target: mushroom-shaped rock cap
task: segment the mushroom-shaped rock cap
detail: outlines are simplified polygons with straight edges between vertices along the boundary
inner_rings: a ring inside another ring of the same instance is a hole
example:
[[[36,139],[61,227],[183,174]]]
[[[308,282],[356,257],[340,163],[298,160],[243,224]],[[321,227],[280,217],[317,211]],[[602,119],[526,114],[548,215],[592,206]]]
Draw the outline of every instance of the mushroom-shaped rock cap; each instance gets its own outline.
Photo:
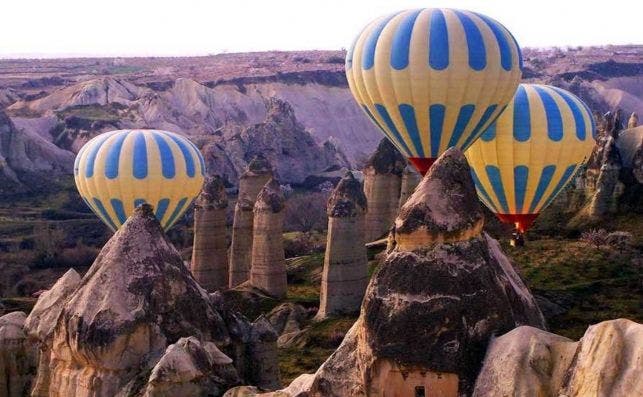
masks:
[[[354,176],[352,172],[348,171],[344,177],[339,182],[331,194],[328,201],[327,210],[328,216],[341,218],[352,217],[364,212],[367,207],[367,200],[361,184]]]
[[[480,234],[484,221],[483,215],[472,179],[469,166],[462,152],[456,148],[451,148],[438,158],[413,194],[403,206],[395,223],[396,244],[398,249],[409,251],[436,242],[448,242],[465,240]]]
[[[268,159],[265,158],[262,154],[258,154],[252,158],[252,159],[248,164],[246,172],[242,176],[242,178],[247,177],[258,175],[268,174],[272,174],[273,170],[272,166]]]
[[[228,205],[228,199],[223,181],[220,176],[216,175],[211,177],[207,177],[204,183],[202,190],[195,202],[196,207],[206,208],[225,209]]]
[[[384,138],[380,142],[374,154],[369,159],[366,165],[366,169],[371,168],[375,171],[376,174],[389,174],[402,175],[407,163],[405,159],[401,154],[388,139]]]
[[[255,211],[267,211],[275,213],[281,212],[285,206],[285,198],[277,179],[271,178],[264,186],[258,195],[254,208]]]

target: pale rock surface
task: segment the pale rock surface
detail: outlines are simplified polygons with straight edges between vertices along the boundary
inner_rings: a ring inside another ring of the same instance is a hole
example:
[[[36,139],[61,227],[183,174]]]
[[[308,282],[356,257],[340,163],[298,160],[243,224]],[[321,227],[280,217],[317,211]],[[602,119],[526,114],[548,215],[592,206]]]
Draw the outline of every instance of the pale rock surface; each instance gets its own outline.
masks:
[[[250,161],[244,174],[240,177],[238,197],[234,213],[232,232],[232,240],[230,249],[229,268],[229,287],[234,287],[241,284],[249,279],[252,258],[253,224],[254,216],[253,212],[254,206],[257,196],[263,187],[273,176],[273,170],[269,161],[261,155],[257,155]]]
[[[28,341],[24,326],[26,316],[24,312],[12,312],[0,317],[0,396],[7,397],[22,397],[28,395],[36,369],[37,357],[36,348]]]
[[[323,268],[320,295],[320,304],[316,319],[322,320],[330,316],[354,313],[358,312],[368,283],[368,262],[365,244],[364,215],[367,211],[367,200],[361,185],[349,171],[337,185],[328,200],[327,213],[329,218],[326,249]]]
[[[223,317],[210,305],[210,297],[195,281],[183,263],[179,254],[164,234],[150,206],[142,205],[135,213],[109,241],[83,279],[61,306],[48,309],[59,311],[50,340],[39,340],[42,345],[51,346],[48,357],[40,358],[39,373],[48,374],[38,379],[37,395],[110,396],[135,393],[137,388],[145,385],[144,375],[147,368],[151,368],[166,350],[167,345],[174,343],[182,337],[194,336],[202,342],[212,342],[224,347],[231,342]],[[42,312],[41,318],[53,317],[51,313]]]
[[[520,327],[492,341],[489,348],[480,374],[476,382],[474,397],[512,396],[521,397],[535,396],[552,397],[562,396],[569,397],[591,396],[604,397],[633,396],[643,395],[643,325],[624,319],[603,322],[589,327],[584,336],[578,342],[530,327]]]
[[[413,167],[407,165],[404,170],[402,177],[400,193],[399,207],[402,207],[413,193],[420,181],[421,177]]]
[[[202,190],[195,201],[194,218],[194,236],[191,269],[192,273],[199,284],[208,291],[212,291],[227,287],[229,282],[228,265],[228,246],[226,230],[226,210],[228,206],[228,200],[223,181],[219,176],[207,177]]]
[[[290,302],[285,302],[276,307],[267,314],[266,317],[278,335],[277,343],[280,348],[288,346],[292,340],[302,333],[302,325],[308,316],[307,310],[301,305]]]
[[[446,396],[463,396],[471,393],[490,339],[521,325],[544,327],[544,320],[530,292],[518,276],[496,241],[480,231],[483,216],[466,161],[458,149],[450,149],[439,158],[403,208],[395,224],[394,247],[373,276],[366,292],[359,319],[347,334],[341,345],[318,370],[309,392],[312,397],[414,395],[416,387],[439,392]]]
[[[147,397],[200,396],[220,395],[231,386],[241,383],[231,359],[219,350],[213,342],[203,342],[194,337],[184,337],[168,347],[152,370],[143,395]]]
[[[285,201],[283,193],[279,184],[275,179],[271,179],[263,188],[257,198],[254,208],[252,256],[252,261],[250,275],[250,284],[264,291],[269,295],[276,298],[285,297],[287,290],[287,281],[283,243],[283,228]]]
[[[382,139],[375,152],[369,159],[363,171],[364,175],[364,190],[368,205],[368,210],[365,216],[365,237],[368,242],[375,240],[385,234],[392,225],[398,211],[403,170],[406,166],[406,160],[388,140]]]

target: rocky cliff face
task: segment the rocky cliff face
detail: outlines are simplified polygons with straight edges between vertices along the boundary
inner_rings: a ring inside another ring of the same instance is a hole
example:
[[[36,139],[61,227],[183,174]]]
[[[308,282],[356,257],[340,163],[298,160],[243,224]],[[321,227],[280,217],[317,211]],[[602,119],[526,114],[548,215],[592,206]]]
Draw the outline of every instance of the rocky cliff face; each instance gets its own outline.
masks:
[[[472,390],[490,338],[524,324],[543,327],[544,320],[531,295],[494,239],[481,232],[482,214],[466,161],[458,149],[451,149],[439,158],[404,206],[395,224],[394,247],[372,278],[366,293],[359,318],[338,349],[317,371],[309,393],[314,396],[412,395],[419,390],[439,391],[446,396],[468,395]],[[452,208],[445,206],[445,197],[458,198],[462,205]]]
[[[590,327],[580,341],[576,342],[532,327],[520,327],[498,338],[491,343],[481,373],[476,382],[474,397],[480,397],[508,395],[519,397],[536,396],[634,396],[643,394],[643,380],[640,375],[643,370],[643,325],[624,319],[619,319],[600,323]]]
[[[48,291],[43,293],[28,318],[16,311],[0,318],[0,365],[11,378],[0,377],[0,390],[10,390],[9,396],[25,396],[31,387],[33,396],[63,395],[86,396],[129,396],[220,395],[232,386],[243,382],[274,385],[279,376],[275,368],[276,352],[276,334],[272,331],[273,338],[263,338],[271,331],[266,324],[254,325],[241,316],[224,308],[224,304],[204,291],[192,277],[178,253],[164,234],[149,205],[138,207],[135,213],[109,241],[83,279],[71,269]],[[256,371],[258,365],[272,370]],[[40,351],[38,360],[34,351],[37,346]],[[37,364],[37,377],[31,382]]]

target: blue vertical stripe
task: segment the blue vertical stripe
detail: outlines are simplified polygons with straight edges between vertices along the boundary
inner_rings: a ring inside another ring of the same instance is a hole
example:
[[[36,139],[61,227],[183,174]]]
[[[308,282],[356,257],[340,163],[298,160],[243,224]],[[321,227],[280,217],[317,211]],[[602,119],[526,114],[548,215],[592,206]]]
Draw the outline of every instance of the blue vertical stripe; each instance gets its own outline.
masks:
[[[140,206],[146,203],[146,200],[144,199],[139,198],[134,200],[134,208],[138,208]]]
[[[121,200],[112,198],[110,201],[111,204],[113,209],[117,216],[120,223],[121,224],[125,223],[127,216],[126,216],[123,204]]]
[[[471,18],[462,11],[454,10],[455,13],[459,19],[464,29],[466,37],[468,53],[468,62],[470,67],[477,71],[483,70],[486,66],[486,51],[484,42],[481,34],[476,24],[471,19]]]
[[[585,120],[584,120],[582,112],[578,105],[573,99],[570,94],[556,87],[551,88],[558,93],[563,99],[567,104],[571,111],[575,122],[576,135],[579,140],[584,141],[587,135],[586,132]]]
[[[162,173],[165,178],[170,179],[174,178],[175,174],[174,157],[171,148],[165,140],[163,135],[157,132],[153,132],[152,135],[157,144],[159,151],[161,159]]]
[[[498,213],[498,209],[497,208],[482,184],[479,179],[473,168],[470,168],[471,174],[475,185],[477,190],[483,197],[486,201],[492,208],[494,212]]]
[[[139,179],[143,179],[147,177],[148,173],[148,163],[146,142],[145,137],[143,132],[137,131],[134,138],[133,161],[133,174],[135,178]]]
[[[488,142],[494,139],[496,135],[496,123],[494,122],[487,128],[483,134],[481,134],[480,139],[485,142]]]
[[[189,145],[193,148],[199,161],[200,166],[201,168],[200,173],[203,177],[205,174],[206,168],[204,160],[198,147],[190,141],[188,140]]]
[[[399,110],[405,124],[408,133],[413,143],[415,149],[419,157],[425,157],[424,152],[418,128],[414,109],[412,105],[406,104],[399,105]]]
[[[588,116],[590,120],[590,126],[592,138],[596,139],[596,132],[597,134],[595,123],[594,116],[592,112],[586,104],[579,97],[579,102],[580,102],[587,113]]]
[[[401,146],[406,155],[409,156],[411,155],[411,152],[407,146],[400,133],[397,129],[389,114],[384,106],[380,104],[375,104],[376,109],[384,121],[388,129],[393,135],[395,139],[399,146]]]
[[[513,135],[515,140],[522,142],[529,140],[531,133],[530,109],[529,98],[523,85],[520,84],[514,98],[513,127]]]
[[[362,107],[364,111],[375,125],[381,130],[386,133],[386,131],[381,125],[376,118],[375,118],[366,105],[362,105]]]
[[[429,63],[430,67],[436,70],[443,70],[447,68],[449,64],[449,51],[448,30],[445,18],[441,10],[434,9],[431,14],[429,34]]]
[[[156,208],[155,216],[159,221],[160,222],[163,218],[167,210],[170,203],[170,201],[168,198],[164,198],[159,200],[157,205]]]
[[[563,137],[563,126],[561,114],[557,104],[545,87],[533,86],[539,95],[545,109],[547,124],[548,138],[554,141],[560,141]]]
[[[492,104],[487,108],[474,128],[469,136],[464,143],[461,148],[464,151],[472,144],[479,135],[480,131],[485,127],[487,123],[491,118],[493,114],[497,107],[497,104]],[[500,114],[501,112],[497,113]]]
[[[556,197],[565,186],[572,177],[577,166],[577,164],[573,164],[568,166],[564,172],[561,178],[546,201],[543,208],[549,206],[550,204]]]
[[[501,63],[502,68],[506,71],[510,71],[512,67],[512,55],[510,46],[504,33],[502,28],[498,24],[497,22],[486,16],[481,14],[475,13],[475,15],[482,19],[485,23],[490,29],[493,33],[499,46]]]
[[[514,188],[516,203],[516,213],[522,213],[528,181],[529,170],[528,166],[520,165],[514,168]]]
[[[511,38],[514,44],[518,54],[519,66],[519,67],[522,72],[523,66],[523,58],[520,46],[519,46],[517,41],[514,36],[513,36],[509,30],[507,30],[507,32]]]
[[[169,228],[175,221],[179,214],[180,214],[188,199],[189,198],[185,197],[180,200],[169,218],[165,225],[165,228]]]
[[[390,63],[392,68],[396,70],[401,70],[407,67],[409,63],[410,46],[411,36],[416,19],[422,10],[421,9],[410,12],[399,24],[393,37],[391,48]]]
[[[445,106],[441,104],[434,104],[429,107],[429,121],[430,131],[431,153],[431,158],[437,158],[439,151],[445,113]]]
[[[122,150],[122,146],[129,133],[120,133],[114,140],[108,149],[108,151],[104,163],[105,170],[104,168],[105,177],[109,179],[115,179],[118,175],[119,169],[120,155]]]
[[[100,199],[99,199],[95,197],[94,196],[93,201],[101,216],[104,222],[108,224],[113,231],[116,231],[117,229],[116,225],[114,223],[107,212]]]
[[[485,169],[491,185],[503,211],[502,213],[506,214],[510,212],[509,211],[506,198],[503,184],[501,175],[498,167],[491,165],[486,165]]]
[[[471,118],[475,110],[475,105],[471,104],[466,104],[460,108],[457,120],[449,142],[448,147],[452,147],[456,146],[459,141]]]
[[[528,213],[534,213],[536,208],[540,202],[547,188],[551,182],[553,176],[556,170],[556,165],[548,165],[543,168],[540,177],[536,190],[529,209]]]
[[[374,66],[374,62],[375,54],[377,43],[382,31],[391,19],[398,14],[393,14],[383,19],[375,28],[371,33],[363,45],[362,62],[362,68],[365,70],[369,70]]]
[[[116,131],[112,132],[103,134],[100,138],[97,138],[97,142],[93,143],[88,154],[85,167],[85,176],[90,179],[94,173],[95,162],[98,152],[106,140],[113,135]]]
[[[186,170],[188,177],[195,177],[195,167],[194,160],[190,151],[188,147],[184,141],[173,135],[169,134],[168,135],[179,147],[183,155],[186,167]]]

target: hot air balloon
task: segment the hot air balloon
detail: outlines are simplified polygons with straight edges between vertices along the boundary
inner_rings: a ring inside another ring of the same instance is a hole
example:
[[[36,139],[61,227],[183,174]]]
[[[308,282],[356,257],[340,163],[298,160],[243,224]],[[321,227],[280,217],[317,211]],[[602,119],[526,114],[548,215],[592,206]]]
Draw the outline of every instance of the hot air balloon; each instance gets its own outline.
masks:
[[[398,12],[372,21],[358,36],[346,57],[346,74],[352,94],[368,116],[421,173],[425,174],[435,159],[449,147],[457,147],[465,151],[496,118],[513,96],[521,78],[522,57],[519,47],[510,32],[495,20],[477,13],[462,10],[429,8]]]
[[[595,143],[595,124],[589,108],[578,98],[565,90],[551,86],[532,84],[521,84],[511,102],[500,116],[465,153],[472,170],[472,174],[480,200],[503,221],[514,224],[518,232],[523,233],[527,230],[541,211],[548,206],[570,181],[589,156]]]
[[[165,230],[169,229],[180,217],[200,191],[203,183],[205,170],[204,161],[198,149],[188,140],[181,136],[171,132],[156,130],[120,130],[104,133],[93,138],[82,147],[75,160],[74,171],[76,185],[81,196],[97,216],[115,232],[138,205],[148,203],[154,206],[156,216]]]

